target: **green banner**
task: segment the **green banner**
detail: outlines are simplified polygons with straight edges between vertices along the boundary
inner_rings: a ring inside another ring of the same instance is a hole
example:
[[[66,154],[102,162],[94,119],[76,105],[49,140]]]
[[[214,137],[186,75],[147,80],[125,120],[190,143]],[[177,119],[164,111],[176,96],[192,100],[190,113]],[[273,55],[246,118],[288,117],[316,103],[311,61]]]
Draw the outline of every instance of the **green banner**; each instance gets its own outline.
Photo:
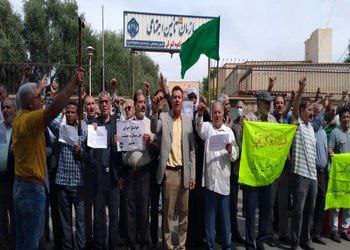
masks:
[[[346,153],[342,154],[334,154],[332,158],[327,191],[326,195],[326,199],[325,210],[331,208],[350,208],[350,153]]]
[[[297,126],[295,125],[261,122],[244,121],[243,130],[243,139],[242,150],[239,173],[239,183],[245,184],[251,186],[265,186],[270,184],[279,177],[282,171],[290,149]]]

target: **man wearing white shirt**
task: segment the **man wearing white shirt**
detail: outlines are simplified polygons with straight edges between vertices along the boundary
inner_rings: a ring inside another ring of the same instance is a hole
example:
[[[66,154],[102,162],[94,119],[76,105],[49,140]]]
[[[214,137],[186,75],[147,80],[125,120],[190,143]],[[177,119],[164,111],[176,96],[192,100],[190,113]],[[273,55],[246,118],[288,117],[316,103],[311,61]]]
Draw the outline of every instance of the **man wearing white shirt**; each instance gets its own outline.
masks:
[[[137,237],[139,233],[139,241],[142,249],[147,249],[150,242],[149,237],[149,220],[148,216],[149,212],[150,173],[151,161],[152,163],[151,151],[157,147],[157,144],[153,141],[154,136],[150,131],[150,120],[145,115],[145,96],[142,91],[137,91],[134,96],[135,108],[135,116],[129,120],[140,121],[144,123],[145,127],[143,138],[145,147],[144,150],[137,150],[123,153],[123,165],[125,177],[124,193],[125,197],[127,230],[127,244],[130,249],[135,249]]]
[[[231,249],[231,236],[230,213],[229,209],[230,207],[230,185],[231,163],[237,159],[239,150],[235,140],[234,135],[231,129],[223,123],[224,108],[222,102],[215,102],[212,107],[212,122],[203,122],[203,113],[205,106],[201,103],[198,108],[198,115],[196,119],[196,125],[198,134],[205,142],[204,158],[202,184],[205,188],[205,232],[207,245],[208,249],[215,249],[215,223],[217,212],[219,209],[221,223],[222,239],[222,249]],[[217,151],[210,151],[210,138],[218,135],[223,135],[227,138],[227,142],[221,150]]]

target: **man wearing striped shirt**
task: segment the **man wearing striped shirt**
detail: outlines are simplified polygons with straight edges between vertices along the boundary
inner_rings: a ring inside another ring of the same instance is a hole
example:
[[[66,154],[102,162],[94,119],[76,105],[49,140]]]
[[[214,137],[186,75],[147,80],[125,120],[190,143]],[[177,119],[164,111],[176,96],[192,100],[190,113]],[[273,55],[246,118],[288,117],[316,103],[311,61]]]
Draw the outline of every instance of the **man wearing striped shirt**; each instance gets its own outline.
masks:
[[[293,202],[291,238],[292,244],[291,249],[297,249],[299,245],[304,249],[309,250],[313,250],[314,248],[311,243],[310,238],[310,231],[316,199],[317,189],[316,153],[316,139],[314,130],[310,122],[313,116],[313,107],[310,99],[306,98],[301,98],[304,89],[306,85],[306,76],[299,81],[299,88],[293,108],[293,114],[294,122],[299,126],[295,135],[292,150],[292,188]]]

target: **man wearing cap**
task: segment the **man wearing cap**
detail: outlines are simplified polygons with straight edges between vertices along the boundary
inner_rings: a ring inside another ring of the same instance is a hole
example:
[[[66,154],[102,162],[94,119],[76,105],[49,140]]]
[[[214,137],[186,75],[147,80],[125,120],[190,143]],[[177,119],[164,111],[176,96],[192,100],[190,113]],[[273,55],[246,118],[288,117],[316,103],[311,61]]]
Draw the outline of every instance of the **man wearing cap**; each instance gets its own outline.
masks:
[[[256,187],[246,185],[244,186],[245,214],[246,214],[245,221],[246,249],[255,249],[254,239],[255,231],[255,217],[257,204],[259,211],[259,229],[258,236],[256,240],[256,249],[264,249],[264,242],[267,237],[267,233],[270,215],[270,197],[271,185]],[[257,111],[250,113],[246,115],[246,119],[250,121],[270,122],[275,123],[277,122],[274,116],[269,113],[270,105],[273,100],[273,98],[267,90],[263,90],[257,93]]]

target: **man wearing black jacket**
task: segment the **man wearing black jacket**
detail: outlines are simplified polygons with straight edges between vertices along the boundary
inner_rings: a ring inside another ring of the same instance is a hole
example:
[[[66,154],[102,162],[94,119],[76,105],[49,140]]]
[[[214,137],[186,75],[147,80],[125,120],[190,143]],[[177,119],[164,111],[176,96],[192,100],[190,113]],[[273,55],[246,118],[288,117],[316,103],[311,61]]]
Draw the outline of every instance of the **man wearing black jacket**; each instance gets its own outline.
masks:
[[[121,156],[117,151],[117,147],[113,140],[113,138],[116,133],[116,125],[117,117],[114,115],[110,116],[111,100],[109,93],[104,91],[99,94],[98,102],[101,113],[101,115],[95,119],[95,126],[104,126],[107,131],[107,148],[105,149],[100,148],[92,149],[91,156],[91,162],[94,179],[93,181],[94,189],[94,222],[93,231],[94,249],[106,249],[104,243],[106,239],[106,212],[105,208],[107,205],[108,209],[109,218],[108,233],[109,237],[107,249],[116,249],[118,245],[118,219],[119,195],[118,180],[120,176],[121,160]]]

